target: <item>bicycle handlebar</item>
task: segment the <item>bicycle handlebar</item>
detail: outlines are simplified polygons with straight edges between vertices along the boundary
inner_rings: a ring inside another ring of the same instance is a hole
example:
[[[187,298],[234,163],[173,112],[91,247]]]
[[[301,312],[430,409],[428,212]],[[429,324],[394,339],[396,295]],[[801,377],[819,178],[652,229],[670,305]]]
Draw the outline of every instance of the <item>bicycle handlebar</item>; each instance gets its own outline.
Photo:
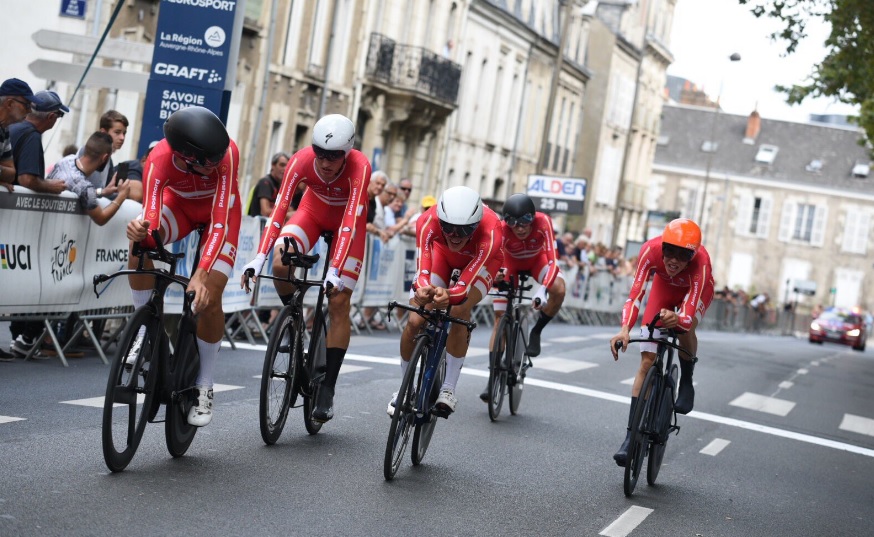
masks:
[[[477,323],[454,317],[447,314],[445,310],[441,310],[437,309],[429,310],[421,306],[417,307],[410,306],[392,301],[388,304],[389,316],[394,308],[400,308],[420,315],[428,322],[432,324],[436,324],[443,320],[453,323],[462,325],[466,327],[469,333],[476,328]]]
[[[677,337],[677,333],[673,329],[663,328],[659,338],[654,337],[654,332],[656,329],[656,323],[662,318],[659,312],[646,327],[650,335],[646,338],[635,338],[629,339],[629,343],[638,342],[663,343],[690,357],[693,362],[697,362],[698,358],[682,347],[670,340]],[[616,341],[613,347],[617,350],[622,349],[622,341]]]

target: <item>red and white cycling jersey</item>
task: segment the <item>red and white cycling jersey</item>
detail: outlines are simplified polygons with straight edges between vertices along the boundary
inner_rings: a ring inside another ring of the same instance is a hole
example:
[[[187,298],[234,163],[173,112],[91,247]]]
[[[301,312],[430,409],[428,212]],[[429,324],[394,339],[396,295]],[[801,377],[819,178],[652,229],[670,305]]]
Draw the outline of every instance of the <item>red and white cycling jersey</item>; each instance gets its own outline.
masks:
[[[467,298],[470,288],[481,282],[481,292],[485,295],[503,261],[502,240],[503,233],[500,218],[489,208],[484,205],[482,220],[463,248],[457,252],[450,251],[440,226],[436,204],[423,213],[417,220],[417,276],[413,283],[413,290],[430,285],[432,276],[436,276],[443,282],[448,282],[453,269],[461,269],[461,274],[455,285],[448,289],[451,304],[456,305],[462,303]]]
[[[150,222],[150,230],[165,228],[164,243],[174,242],[185,237],[199,224],[209,224],[203,244],[199,268],[209,272],[215,267],[227,275],[233,268],[242,212],[239,205],[238,178],[239,152],[235,142],[231,140],[228,150],[220,164],[207,175],[200,175],[178,167],[174,162],[172,150],[165,138],[153,148],[144,164],[143,183],[143,219]],[[154,242],[150,234],[143,243],[147,247],[155,247]]]
[[[555,240],[552,219],[547,215],[537,211],[533,220],[530,234],[524,239],[519,239],[505,222],[501,223],[503,236],[504,266],[509,274],[516,274],[521,271],[528,271],[536,278],[540,278],[540,273],[546,268],[545,275],[540,283],[547,288],[551,287],[559,273],[558,256],[555,246]]]
[[[645,310],[643,321],[650,322],[657,312],[663,308],[670,309],[678,308],[679,324],[678,329],[684,331],[691,330],[693,318],[697,315],[703,316],[710,304],[714,291],[714,282],[709,254],[703,246],[699,246],[695,255],[686,268],[672,278],[667,274],[662,253],[662,237],[656,237],[648,241],[641,247],[638,265],[630,293],[622,312],[622,326],[630,329],[636,322],[641,302],[646,291],[646,283],[653,272],[653,283],[650,297]]]
[[[371,166],[366,156],[354,149],[346,156],[345,164],[337,178],[328,183],[317,174],[315,163],[315,154],[311,146],[307,146],[293,155],[288,165],[272,212],[257,252],[268,255],[276,240],[283,231],[283,225],[292,197],[301,182],[308,187],[300,202],[298,211],[289,219],[288,224],[294,224],[302,228],[307,237],[296,237],[307,241],[302,245],[306,251],[312,247],[321,231],[331,231],[335,233],[332,249],[331,267],[342,271],[352,248],[356,248],[358,271],[362,261],[365,238],[366,213],[368,200],[366,194],[371,174]],[[322,221],[316,222],[306,215],[320,215]],[[358,239],[353,246],[353,234]],[[355,270],[345,269],[350,274]]]

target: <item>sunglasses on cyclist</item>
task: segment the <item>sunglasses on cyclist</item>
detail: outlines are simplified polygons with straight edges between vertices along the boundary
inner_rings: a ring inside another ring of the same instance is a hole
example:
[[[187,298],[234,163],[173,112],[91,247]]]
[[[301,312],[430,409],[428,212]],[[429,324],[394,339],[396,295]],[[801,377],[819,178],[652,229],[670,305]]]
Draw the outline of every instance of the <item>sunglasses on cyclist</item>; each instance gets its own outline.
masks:
[[[695,254],[693,250],[669,244],[663,243],[662,246],[662,253],[664,258],[669,258],[685,262],[691,261]]]
[[[212,155],[209,155],[199,158],[191,154],[185,153],[178,151],[174,151],[174,155],[182,160],[189,166],[195,166],[203,168],[210,168],[208,169],[216,168],[222,161],[227,151]]]
[[[312,144],[312,147],[317,159],[326,160],[332,162],[338,161],[344,159],[346,155],[345,151],[341,150],[328,150]]]
[[[448,236],[459,237],[467,237],[473,234],[477,228],[479,224],[461,225],[455,225],[440,221],[440,226],[443,233]]]
[[[534,214],[528,213],[518,217],[504,215],[504,221],[511,227],[515,227],[524,225],[528,225],[532,223],[534,219]]]

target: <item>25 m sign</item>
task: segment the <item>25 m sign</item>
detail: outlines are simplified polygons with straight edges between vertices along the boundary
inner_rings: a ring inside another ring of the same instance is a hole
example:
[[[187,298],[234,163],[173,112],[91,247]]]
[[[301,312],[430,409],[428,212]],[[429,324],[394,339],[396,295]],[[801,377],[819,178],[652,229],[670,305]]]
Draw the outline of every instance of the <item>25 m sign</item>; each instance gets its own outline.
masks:
[[[537,175],[529,175],[528,180],[527,194],[531,197],[538,209],[543,212],[581,214],[583,210],[586,192],[586,180],[581,178],[573,178]]]

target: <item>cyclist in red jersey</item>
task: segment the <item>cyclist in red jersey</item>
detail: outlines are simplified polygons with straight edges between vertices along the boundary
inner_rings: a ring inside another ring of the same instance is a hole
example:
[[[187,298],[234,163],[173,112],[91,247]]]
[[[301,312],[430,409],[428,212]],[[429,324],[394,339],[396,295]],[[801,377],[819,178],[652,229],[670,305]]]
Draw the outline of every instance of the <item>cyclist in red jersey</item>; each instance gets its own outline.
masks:
[[[338,113],[322,117],[314,126],[312,144],[294,154],[287,166],[274,209],[265,227],[256,258],[244,267],[241,286],[246,287],[246,271],[251,268],[257,278],[271,249],[279,237],[291,237],[302,252],[308,252],[315,244],[324,230],[334,232],[329,271],[325,280],[328,299],[329,325],[326,342],[326,370],[311,417],[322,424],[333,418],[333,399],[337,378],[349,344],[351,332],[351,295],[362,268],[366,238],[366,224],[368,201],[366,194],[371,175],[371,166],[366,156],[353,148],[355,132],[352,121]],[[286,222],[286,215],[291,199],[301,183],[308,186],[297,210]],[[274,276],[285,277],[290,269],[282,265],[278,250],[283,243],[277,243],[272,266]],[[284,305],[291,299],[295,288],[288,283],[273,281]]]
[[[238,187],[239,152],[219,118],[206,108],[196,106],[175,111],[164,124],[164,139],[151,151],[144,165],[143,183],[144,189],[143,214],[127,224],[127,236],[132,242],[142,242],[146,248],[155,246],[150,230],[157,229],[164,244],[182,240],[200,224],[207,225],[200,261],[192,274],[187,290],[196,293],[192,308],[197,315],[197,343],[200,356],[200,370],[195,383],[198,394],[197,404],[191,408],[187,418],[190,425],[205,426],[212,420],[213,392],[213,372],[224,331],[224,316],[222,308],[222,294],[234,265],[241,218]],[[129,276],[135,308],[149,302],[154,283],[152,276]],[[135,268],[138,260],[130,254],[128,267]],[[146,258],[144,265],[152,269],[152,261]]]
[[[620,332],[610,340],[610,348],[615,360],[619,360],[616,342],[622,342],[621,349],[625,353],[630,337],[630,330],[635,325],[648,278],[653,274],[652,290],[641,321],[648,322],[661,312],[660,326],[677,331],[680,345],[694,356],[697,352],[697,338],[695,330],[710,304],[714,293],[714,283],[709,255],[701,243],[701,231],[696,223],[688,219],[677,219],[668,223],[662,235],[646,242],[641,248],[638,265],[629,297],[623,309]],[[627,436],[613,458],[619,466],[625,466],[629,449],[631,420],[643,379],[655,360],[656,343],[640,343],[641,363],[633,384]],[[694,403],[694,389],[692,380],[694,363],[685,353],[679,353],[681,375],[678,396],[673,409],[680,414],[686,414],[692,410]]]
[[[504,260],[504,266],[496,279],[501,280],[517,274],[522,271],[529,272],[541,286],[532,299],[532,307],[539,311],[539,316],[529,335],[527,350],[528,357],[536,357],[541,353],[540,338],[542,329],[550,322],[559,311],[565,296],[565,282],[559,267],[552,220],[548,215],[536,211],[536,207],[532,199],[524,193],[510,195],[502,209],[503,221],[502,225]],[[493,344],[500,317],[505,313],[507,300],[497,296],[492,303],[495,313],[495,322],[491,338],[490,349]],[[488,387],[480,395],[481,400],[488,402]]]
[[[424,212],[416,221],[417,273],[410,292],[410,305],[442,309],[451,304],[453,317],[469,320],[473,308],[486,295],[503,260],[501,223],[494,211],[484,206],[477,192],[468,187],[458,186],[444,190],[437,204]],[[468,333],[453,327],[449,333],[446,346],[446,375],[435,405],[447,414],[455,411],[457,399],[454,393],[469,343]],[[400,346],[402,377],[409,365],[415,345],[415,339],[425,323],[424,317],[411,313],[401,337]],[[388,404],[387,413],[393,415],[397,392]],[[450,288],[449,283],[454,270],[461,271],[457,280]]]

